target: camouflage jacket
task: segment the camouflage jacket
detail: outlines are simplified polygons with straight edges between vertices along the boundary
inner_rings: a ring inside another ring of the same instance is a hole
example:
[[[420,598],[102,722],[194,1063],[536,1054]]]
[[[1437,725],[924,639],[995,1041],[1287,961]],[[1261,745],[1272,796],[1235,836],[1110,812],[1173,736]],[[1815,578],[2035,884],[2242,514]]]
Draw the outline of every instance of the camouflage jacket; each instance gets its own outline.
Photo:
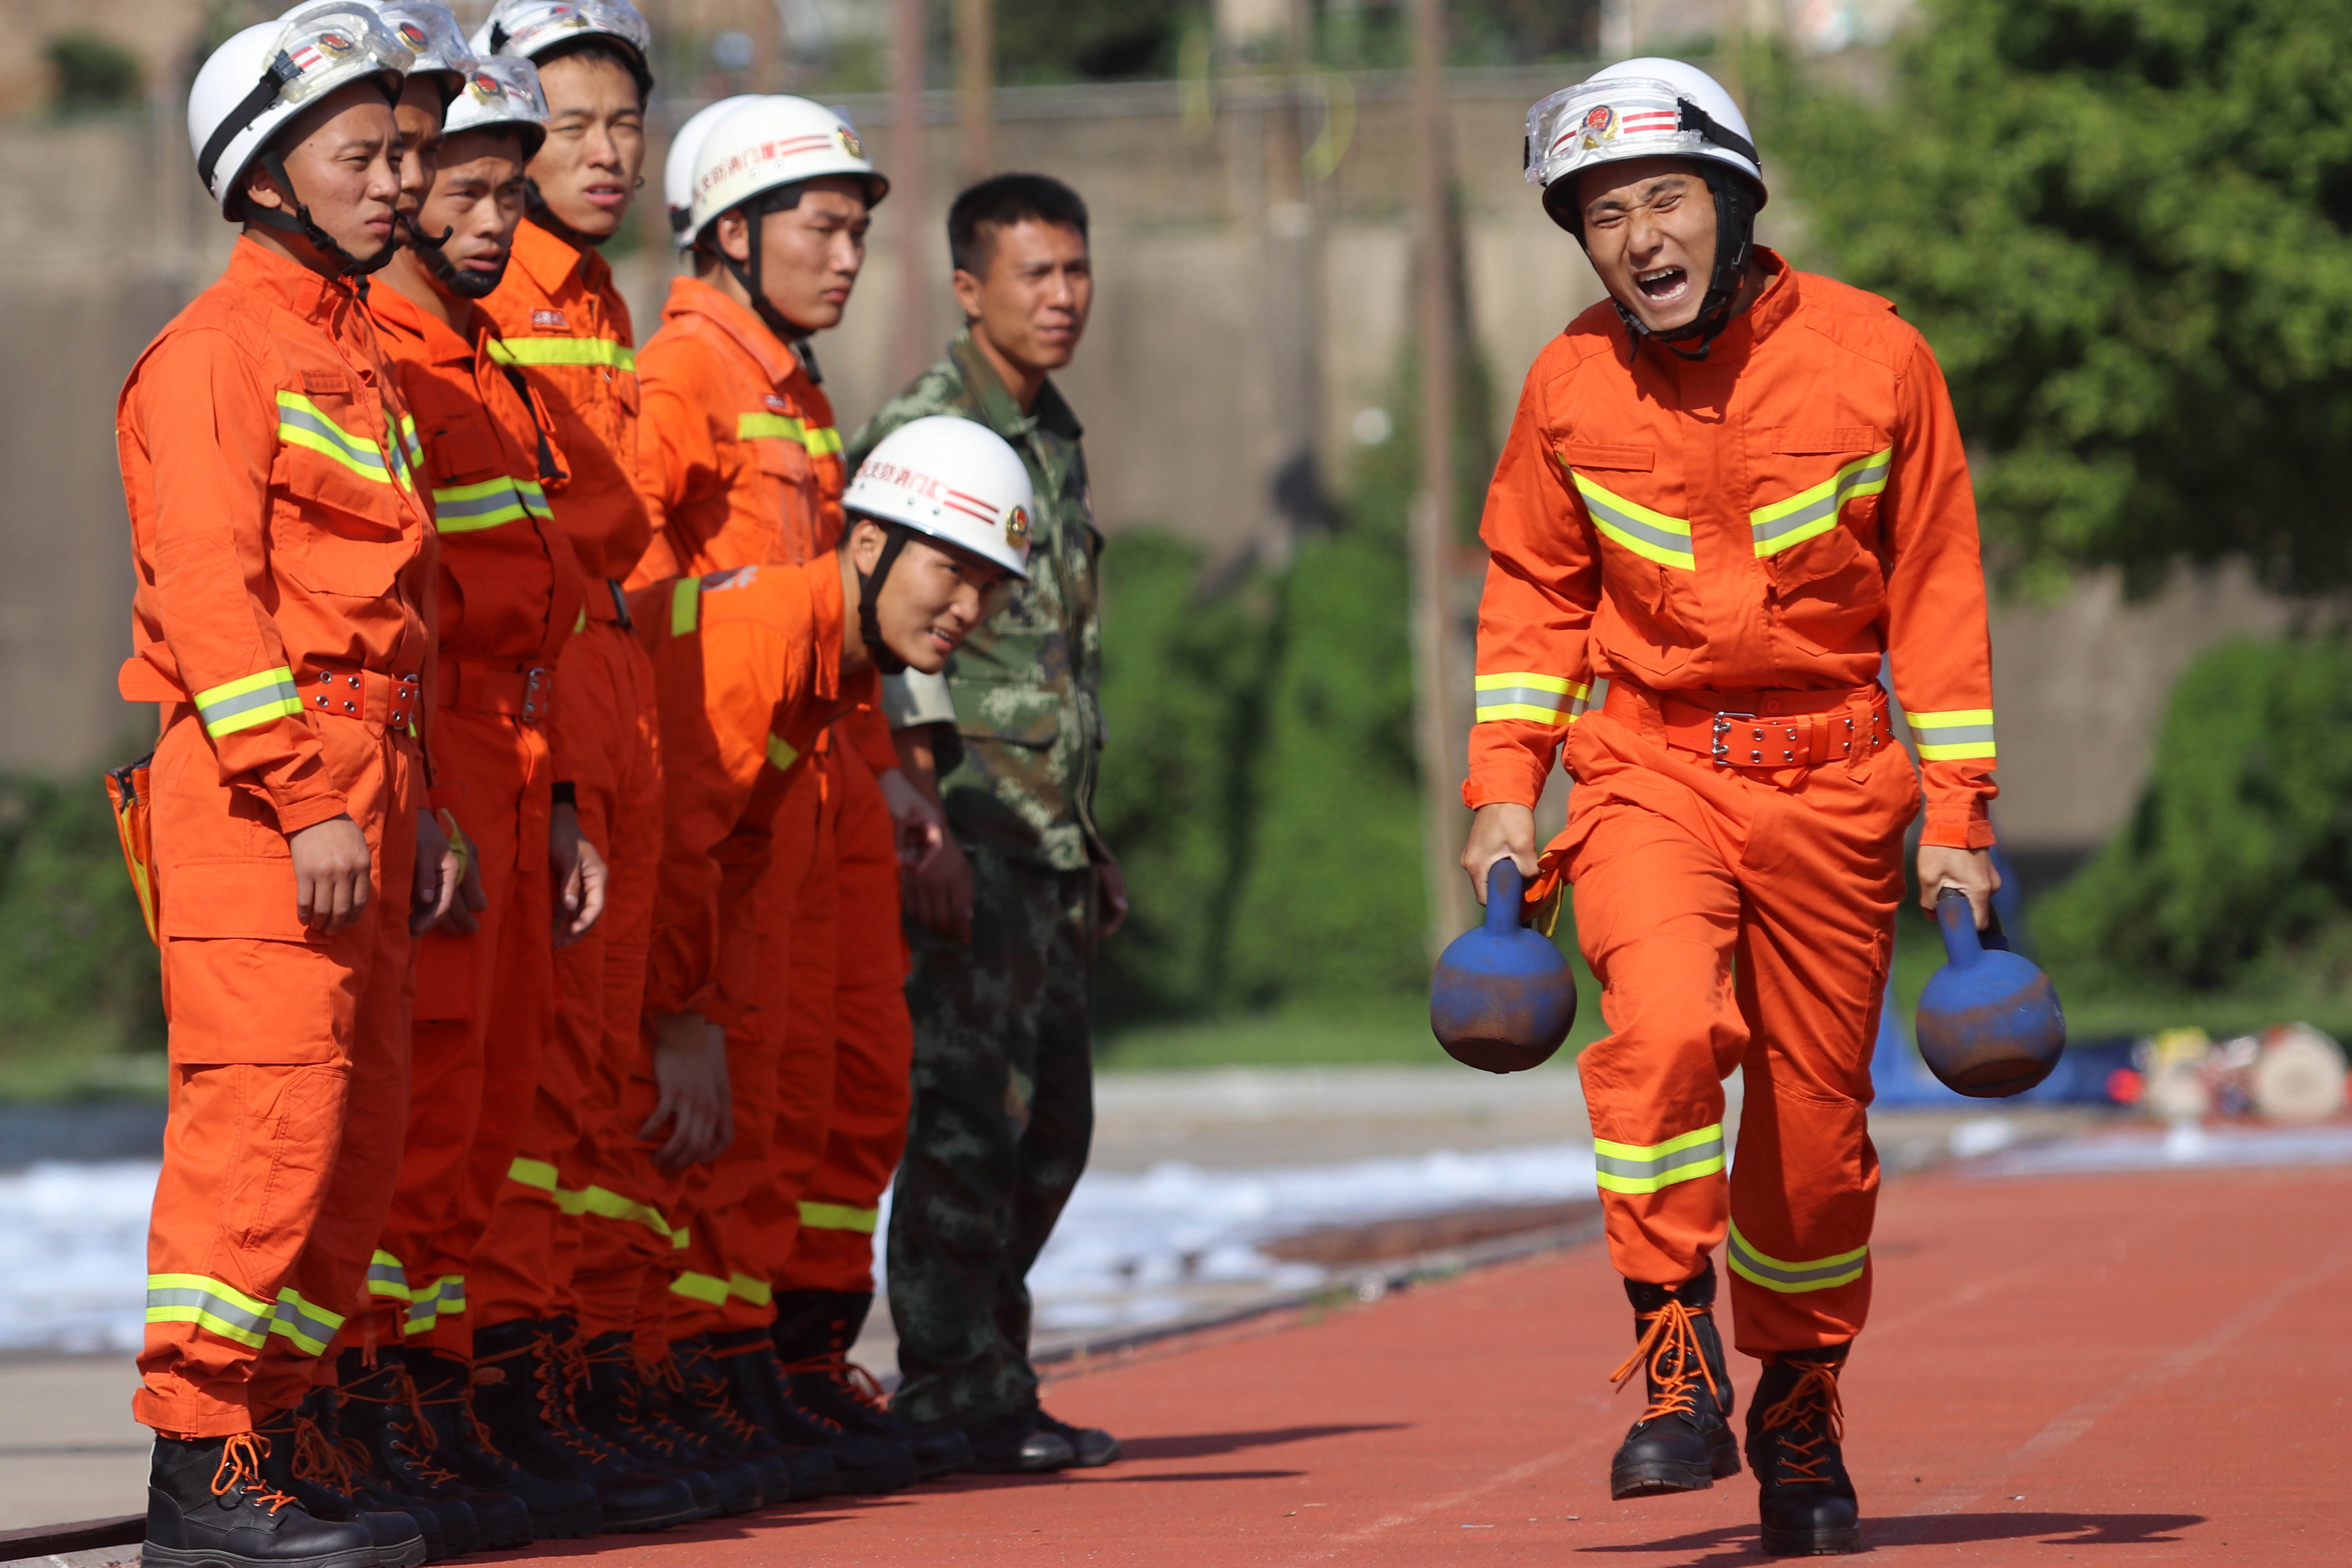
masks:
[[[940,784],[951,825],[963,844],[1059,869],[1076,869],[1108,857],[1094,823],[1093,802],[1104,731],[1101,710],[1097,563],[1102,539],[1093,525],[1079,423],[1049,380],[1027,416],[965,331],[942,358],[887,404],[856,435],[846,456],[852,472],[886,434],[916,417],[942,414],[973,419],[1003,436],[1022,455],[1036,495],[1027,583],[1008,585],[992,614],[951,658],[946,669],[962,752]]]

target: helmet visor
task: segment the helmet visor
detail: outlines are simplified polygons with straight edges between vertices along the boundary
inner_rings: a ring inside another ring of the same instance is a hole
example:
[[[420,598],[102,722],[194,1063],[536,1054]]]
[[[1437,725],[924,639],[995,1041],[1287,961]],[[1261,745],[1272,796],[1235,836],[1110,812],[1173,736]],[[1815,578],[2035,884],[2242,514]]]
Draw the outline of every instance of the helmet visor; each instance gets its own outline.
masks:
[[[502,36],[498,51],[530,58],[572,38],[593,35],[611,36],[631,46],[643,60],[650,57],[651,33],[647,21],[634,6],[617,0],[525,0],[525,4],[501,6],[492,19],[494,35]]]
[[[1587,166],[1639,157],[1690,155],[1706,152],[1709,140],[1695,124],[1686,130],[1682,98],[1672,84],[1654,79],[1622,78],[1580,84],[1547,97],[1530,109],[1527,120],[1526,180],[1544,187]]]
[[[462,74],[472,70],[477,60],[451,11],[445,5],[398,3],[381,5],[380,16],[400,43],[415,56],[412,72],[444,71]]]
[[[445,133],[512,124],[522,129],[526,149],[535,150],[543,142],[549,111],[536,68],[530,61],[516,57],[496,56],[478,61],[445,118]]]
[[[415,63],[415,55],[392,33],[374,14],[359,6],[330,4],[305,9],[291,18],[276,41],[266,67],[278,76],[278,100],[293,106],[311,101],[353,80],[384,72],[404,77]]]

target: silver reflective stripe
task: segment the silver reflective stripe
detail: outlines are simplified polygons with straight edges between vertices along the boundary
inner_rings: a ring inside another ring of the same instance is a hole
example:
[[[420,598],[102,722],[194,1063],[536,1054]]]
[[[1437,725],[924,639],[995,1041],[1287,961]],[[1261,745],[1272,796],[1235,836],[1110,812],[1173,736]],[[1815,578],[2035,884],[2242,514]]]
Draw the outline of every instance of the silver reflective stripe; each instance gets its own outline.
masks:
[[[266,708],[278,710],[289,700],[299,706],[299,692],[290,679],[277,679],[268,685],[200,707],[197,713],[208,729],[237,715]]]
[[[344,1321],[343,1318],[308,1302],[290,1289],[282,1291],[272,1316],[271,1331],[290,1340],[297,1347],[312,1355],[323,1354]]]
[[[1824,1259],[1792,1261],[1775,1258],[1756,1249],[1741,1234],[1735,1219],[1729,1226],[1727,1243],[1727,1262],[1733,1272],[1753,1283],[1782,1294],[1803,1293],[1846,1285],[1860,1279],[1867,1264],[1868,1245]]]
[[[271,1324],[273,1310],[265,1305],[197,1276],[178,1274],[150,1276],[145,1302],[147,1322],[189,1321],[253,1348],[261,1347]]]
[[[1768,553],[1774,542],[1806,529],[1811,524],[1832,518],[1848,500],[1865,489],[1873,494],[1882,489],[1891,469],[1892,448],[1843,468],[1826,485],[1815,487],[1818,491],[1794,509],[1775,515],[1776,509],[1761,509],[1751,521],[1752,539],[1759,553]]]
[[[1605,1191],[1632,1194],[1652,1194],[1670,1185],[1723,1171],[1725,1149],[1722,1126],[1718,1122],[1651,1145],[1631,1145],[1598,1138],[1594,1140],[1597,1184]]]
[[[1987,724],[1964,725],[1930,728],[1915,724],[1911,726],[1916,739],[1925,744],[1947,745],[1993,742],[1995,738],[1994,725]]]

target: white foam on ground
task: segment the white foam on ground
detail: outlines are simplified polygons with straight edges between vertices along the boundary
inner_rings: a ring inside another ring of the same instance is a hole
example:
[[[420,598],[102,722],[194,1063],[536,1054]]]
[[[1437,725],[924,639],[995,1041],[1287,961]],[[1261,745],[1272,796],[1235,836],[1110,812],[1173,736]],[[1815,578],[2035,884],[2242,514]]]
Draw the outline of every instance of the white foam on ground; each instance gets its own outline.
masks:
[[[148,1219],[160,1165],[152,1161],[111,1163],[43,1163],[0,1175],[0,1351],[40,1350],[66,1352],[138,1350],[142,1335]]]
[[[2158,1171],[2171,1169],[2251,1168],[2352,1163],[2352,1125],[2334,1124],[2313,1127],[2206,1127],[2184,1121],[2167,1129],[2090,1135],[2058,1144],[2009,1151],[1971,1167],[1971,1173],[1990,1177]]]

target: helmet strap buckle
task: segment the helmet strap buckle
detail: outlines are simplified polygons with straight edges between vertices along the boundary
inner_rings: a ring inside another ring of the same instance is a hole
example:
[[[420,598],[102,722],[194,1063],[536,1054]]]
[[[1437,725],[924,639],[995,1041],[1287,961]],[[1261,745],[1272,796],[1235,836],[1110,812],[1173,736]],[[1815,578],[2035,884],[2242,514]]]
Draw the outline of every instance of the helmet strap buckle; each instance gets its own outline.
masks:
[[[883,523],[887,539],[871,574],[858,573],[860,589],[858,613],[860,636],[876,668],[884,675],[903,674],[909,667],[887,645],[879,626],[877,610],[880,590],[912,532],[904,526],[894,523]]]

